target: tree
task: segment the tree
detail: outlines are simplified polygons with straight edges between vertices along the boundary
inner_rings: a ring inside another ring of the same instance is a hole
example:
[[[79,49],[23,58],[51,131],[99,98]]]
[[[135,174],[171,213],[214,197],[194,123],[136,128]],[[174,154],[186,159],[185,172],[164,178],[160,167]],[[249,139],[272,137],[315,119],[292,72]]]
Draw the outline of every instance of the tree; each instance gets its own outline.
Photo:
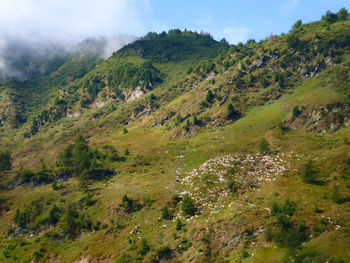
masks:
[[[231,120],[235,120],[239,118],[240,116],[239,112],[237,112],[234,108],[232,104],[229,104],[227,107],[226,115],[226,119]]]
[[[133,202],[132,200],[128,198],[127,194],[125,194],[122,198],[122,205],[125,209],[130,210],[133,208]]]
[[[296,50],[300,50],[302,46],[302,42],[300,41],[299,37],[298,37],[294,34],[290,34],[289,36],[288,34],[287,41],[287,46],[288,48],[292,48]]]
[[[195,204],[194,203],[191,197],[187,194],[183,197],[183,199],[181,209],[185,216],[193,216],[195,214],[196,210]]]
[[[140,243],[140,247],[139,252],[141,256],[143,256],[147,254],[150,250],[150,248],[145,238],[142,238]]]
[[[263,139],[260,141],[259,148],[261,154],[270,153],[270,146],[266,139]]]
[[[339,185],[335,183],[333,186],[332,191],[331,197],[332,201],[339,204],[341,200],[339,192]]]
[[[74,171],[76,175],[80,175],[84,170],[90,170],[91,160],[93,156],[90,150],[87,142],[83,137],[82,135],[79,135],[75,141],[72,151],[72,163]]]
[[[123,130],[124,135],[125,134],[129,133],[128,132],[128,131],[125,127]]]
[[[0,171],[3,175],[6,171],[10,171],[12,168],[12,160],[11,155],[9,151],[3,151],[5,152],[0,152]]]
[[[200,120],[198,120],[197,116],[194,116],[193,119],[193,124],[195,125],[199,125],[200,124]]]
[[[322,17],[322,21],[324,21],[328,23],[329,24],[337,22],[338,18],[337,14],[332,13],[331,11],[327,11],[325,15],[323,16]]]
[[[58,223],[61,212],[59,208],[55,205],[54,205],[49,212],[48,223],[54,225],[56,225]]]
[[[343,8],[337,13],[337,17],[339,21],[343,21],[347,19],[348,13],[347,9]]]
[[[69,204],[66,211],[65,223],[64,226],[65,232],[69,234],[70,236],[74,236],[76,233],[78,229],[78,224],[77,222],[78,214],[72,204]]]
[[[313,165],[311,160],[310,160],[304,165],[302,173],[302,178],[304,182],[309,183],[314,183],[316,180],[317,174],[318,176],[318,171],[313,168]]]
[[[295,106],[293,109],[292,113],[294,114],[292,115],[296,117],[299,116],[301,112],[298,107],[299,106]]]
[[[302,24],[302,20],[300,19],[297,21],[296,22],[292,27],[293,30],[299,30],[297,29],[301,28]]]
[[[176,224],[176,230],[178,230],[178,231],[182,229],[182,224],[180,219],[178,218],[177,217]]]
[[[56,190],[54,191],[58,190],[58,187],[56,179],[52,182],[51,188],[52,186],[52,190]]]
[[[170,219],[171,216],[170,215],[168,208],[168,206],[164,206],[162,209],[161,216],[162,219]]]
[[[189,119],[187,119],[184,127],[184,129],[187,133],[189,131],[190,123]]]
[[[214,101],[215,97],[211,90],[208,90],[206,98],[206,100],[208,103],[212,103]]]

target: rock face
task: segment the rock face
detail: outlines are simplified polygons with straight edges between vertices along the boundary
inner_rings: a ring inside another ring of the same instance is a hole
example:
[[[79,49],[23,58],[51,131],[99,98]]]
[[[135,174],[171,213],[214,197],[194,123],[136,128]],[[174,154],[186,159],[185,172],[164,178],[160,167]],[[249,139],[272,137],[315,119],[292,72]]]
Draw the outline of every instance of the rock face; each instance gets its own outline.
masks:
[[[350,105],[337,103],[338,104],[330,104],[309,110],[305,110],[301,112],[298,116],[294,116],[288,120],[283,123],[289,128],[293,130],[304,129],[317,133],[331,133],[336,131],[341,128],[350,126]]]

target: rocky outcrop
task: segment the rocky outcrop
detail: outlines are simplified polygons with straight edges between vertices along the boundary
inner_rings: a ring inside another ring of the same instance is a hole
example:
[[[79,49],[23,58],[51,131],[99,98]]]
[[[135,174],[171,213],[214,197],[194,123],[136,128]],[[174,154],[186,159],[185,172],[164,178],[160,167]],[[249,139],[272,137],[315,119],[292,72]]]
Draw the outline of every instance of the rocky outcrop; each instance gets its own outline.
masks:
[[[293,130],[305,129],[317,133],[331,133],[336,131],[341,128],[350,126],[350,104],[345,104],[337,103],[335,104],[329,104],[324,106],[320,106],[309,110],[303,110],[298,116],[294,116],[284,122],[284,125]]]

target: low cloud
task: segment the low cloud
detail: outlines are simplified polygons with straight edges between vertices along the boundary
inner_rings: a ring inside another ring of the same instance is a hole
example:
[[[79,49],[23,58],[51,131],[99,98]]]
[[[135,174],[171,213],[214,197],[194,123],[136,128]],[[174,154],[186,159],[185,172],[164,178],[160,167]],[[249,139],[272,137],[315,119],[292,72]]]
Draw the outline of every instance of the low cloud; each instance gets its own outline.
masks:
[[[105,59],[113,52],[119,49],[124,45],[136,39],[130,35],[140,35],[144,33],[145,29],[142,22],[145,14],[149,11],[150,7],[148,0],[31,0],[0,0],[0,77],[11,77],[18,78],[23,76],[23,72],[16,67],[16,60],[24,56],[32,56],[34,57],[51,55],[61,51],[70,52],[76,49],[77,44],[87,38],[94,39],[92,42],[101,44],[104,49],[99,55]]]

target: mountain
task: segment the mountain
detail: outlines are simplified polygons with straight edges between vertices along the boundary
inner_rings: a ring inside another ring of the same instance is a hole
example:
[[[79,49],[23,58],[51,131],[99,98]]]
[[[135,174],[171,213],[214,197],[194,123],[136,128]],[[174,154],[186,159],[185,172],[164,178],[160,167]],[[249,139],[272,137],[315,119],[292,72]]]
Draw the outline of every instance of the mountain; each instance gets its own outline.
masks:
[[[1,171],[0,188],[0,261],[7,262],[335,262],[349,262],[350,201],[350,17],[343,8],[338,14],[327,12],[320,21],[304,24],[298,21],[287,34],[269,37],[259,42],[252,40],[232,46],[224,40],[218,42],[208,34],[175,29],[160,34],[152,32],[115,52],[105,59],[99,57],[102,40],[87,40],[80,45],[81,54],[53,59],[47,57],[43,65],[51,64],[48,71],[26,68],[25,60],[19,63],[21,72],[30,72],[27,79],[2,79],[0,93],[1,117],[0,138],[0,165]],[[88,47],[96,55],[87,55],[82,47]],[[12,170],[8,169],[8,154],[12,155]]]

